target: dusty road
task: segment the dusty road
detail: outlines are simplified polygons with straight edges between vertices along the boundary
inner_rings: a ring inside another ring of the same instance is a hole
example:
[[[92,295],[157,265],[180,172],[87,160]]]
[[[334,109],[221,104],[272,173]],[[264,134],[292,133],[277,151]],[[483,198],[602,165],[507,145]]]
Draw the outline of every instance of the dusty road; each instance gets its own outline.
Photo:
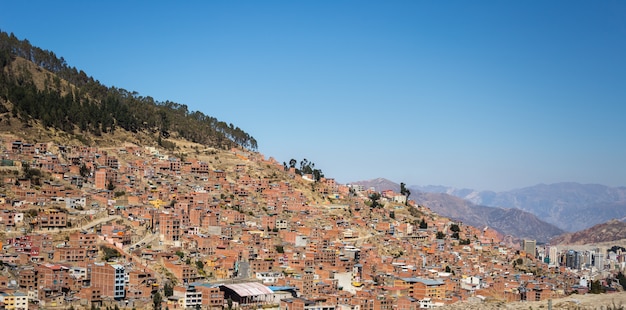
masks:
[[[626,292],[620,292],[611,294],[598,294],[572,295],[564,298],[552,300],[552,309],[556,310],[561,309],[574,309],[578,310],[591,309],[626,309]],[[472,303],[464,302],[446,306],[437,309],[447,310],[451,309],[455,310],[466,309],[486,310],[497,309],[525,310],[532,309],[548,309],[548,301],[534,302],[520,302],[510,303],[494,302]]]

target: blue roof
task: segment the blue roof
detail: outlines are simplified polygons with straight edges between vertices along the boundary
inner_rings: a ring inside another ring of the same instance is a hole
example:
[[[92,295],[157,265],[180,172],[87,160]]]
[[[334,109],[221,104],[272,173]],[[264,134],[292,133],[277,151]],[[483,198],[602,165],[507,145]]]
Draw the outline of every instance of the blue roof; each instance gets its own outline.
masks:
[[[286,291],[293,290],[297,289],[295,287],[287,286],[268,286],[269,289],[273,291]]]

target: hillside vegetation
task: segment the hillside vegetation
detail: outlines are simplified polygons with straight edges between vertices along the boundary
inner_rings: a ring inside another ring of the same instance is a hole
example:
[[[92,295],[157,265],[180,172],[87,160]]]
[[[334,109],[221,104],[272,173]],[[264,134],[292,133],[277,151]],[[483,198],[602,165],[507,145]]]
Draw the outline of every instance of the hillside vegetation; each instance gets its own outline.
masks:
[[[119,88],[105,86],[83,71],[68,65],[62,57],[58,57],[52,52],[33,46],[26,40],[20,40],[12,34],[0,31],[0,127],[16,129],[16,133],[32,134],[28,129],[39,125],[43,128],[65,132],[75,140],[84,144],[94,144],[105,136],[123,131],[145,138],[164,147],[173,147],[162,140],[174,136],[205,145],[222,149],[239,146],[252,150],[257,150],[257,141],[250,135],[235,125],[226,123],[197,111],[189,111],[186,105],[169,101],[159,102],[148,96],[142,96],[135,92]]]

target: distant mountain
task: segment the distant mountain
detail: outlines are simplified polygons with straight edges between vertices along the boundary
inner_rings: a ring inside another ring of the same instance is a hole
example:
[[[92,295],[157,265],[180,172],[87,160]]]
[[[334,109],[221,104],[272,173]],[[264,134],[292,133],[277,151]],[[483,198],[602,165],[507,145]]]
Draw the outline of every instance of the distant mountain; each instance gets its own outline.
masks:
[[[569,182],[567,183],[544,184],[503,192],[484,191],[480,192],[467,189],[458,190],[453,188],[441,186],[415,186],[409,187],[429,192],[444,192],[470,201],[476,204],[506,208],[516,208],[533,213],[540,218],[567,231],[577,231],[614,218],[626,218],[626,187],[611,187],[595,184],[582,184]]]
[[[551,240],[550,243],[554,245],[576,245],[595,244],[605,242],[618,241],[626,238],[626,223],[615,219],[607,222],[595,225],[587,229],[573,233],[569,233],[558,236]]]
[[[384,178],[377,178],[370,180],[359,181],[348,183],[351,184],[356,184],[362,186],[366,189],[373,188],[377,191],[381,192],[387,190],[392,190],[396,192],[400,192],[400,185],[394,182]]]
[[[544,222],[531,213],[518,209],[508,209],[476,205],[466,200],[444,193],[432,193],[418,192],[412,193],[411,198],[419,204],[428,207],[432,210],[441,215],[462,221],[467,224],[477,227],[482,227],[487,226],[494,229],[503,234],[512,236],[521,239],[523,238],[534,239],[540,242],[546,242],[553,237],[563,233],[563,230],[551,224]]]
[[[416,190],[424,192],[437,193],[443,193],[451,195],[465,199],[470,201],[476,204],[480,204],[480,201],[474,201],[473,197],[478,194],[483,195],[487,195],[485,194],[489,192],[478,192],[472,189],[464,188],[460,189],[441,185],[429,185],[423,186],[411,185],[410,189]]]
[[[499,208],[477,205],[469,201],[447,193],[444,187],[432,187],[431,191],[436,189],[442,192],[425,192],[413,187],[409,187],[411,194],[410,199],[415,200],[418,204],[426,206],[440,215],[452,218],[473,226],[481,228],[487,226],[496,230],[505,235],[510,235],[516,238],[527,238],[534,239],[540,242],[547,242],[551,238],[564,232],[564,231],[553,225],[545,222],[528,212],[517,209],[513,209]],[[400,191],[400,185],[383,178],[379,178],[373,180],[353,182],[351,184],[358,184],[366,188],[374,187],[377,191],[389,190]]]

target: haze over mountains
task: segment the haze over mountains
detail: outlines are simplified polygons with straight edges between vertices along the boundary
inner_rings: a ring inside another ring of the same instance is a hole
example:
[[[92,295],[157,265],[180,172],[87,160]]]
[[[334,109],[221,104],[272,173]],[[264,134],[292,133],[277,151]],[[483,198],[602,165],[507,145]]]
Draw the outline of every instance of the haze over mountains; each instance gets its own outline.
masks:
[[[624,220],[626,216],[626,187],[612,187],[596,184],[582,184],[570,182],[543,184],[502,192],[484,191],[477,191],[469,189],[458,189],[442,186],[414,186],[410,188],[420,191],[436,193],[444,193],[464,199],[478,205],[507,208],[517,208],[531,213],[543,220],[569,232],[579,231],[600,223],[606,222],[612,219]]]
[[[531,238],[541,242],[545,242],[568,231],[578,231],[614,219],[624,220],[626,216],[626,187],[614,188],[595,184],[557,183],[548,185],[543,184],[505,192],[477,191],[470,189],[459,189],[443,186],[407,186],[411,192],[410,198],[442,215],[457,219],[474,226],[489,226],[504,234],[522,238]],[[380,178],[375,180],[351,182],[380,190],[391,189],[399,192],[400,185],[388,180]]]

